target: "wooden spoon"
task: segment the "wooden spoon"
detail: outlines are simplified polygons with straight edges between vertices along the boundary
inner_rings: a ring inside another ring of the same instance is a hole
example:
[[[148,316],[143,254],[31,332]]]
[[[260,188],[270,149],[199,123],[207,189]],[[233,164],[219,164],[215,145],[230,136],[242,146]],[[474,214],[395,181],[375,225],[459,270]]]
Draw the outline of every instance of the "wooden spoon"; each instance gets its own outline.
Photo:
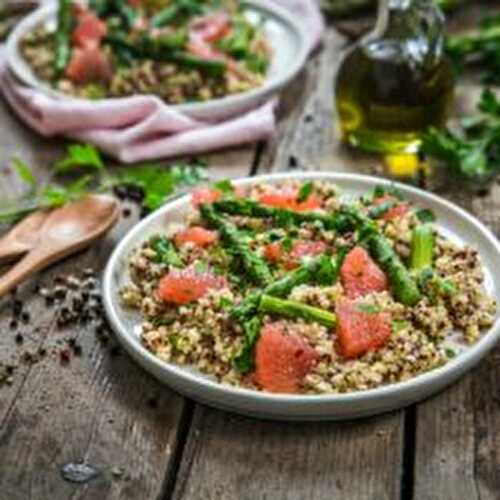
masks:
[[[38,242],[41,234],[41,229],[49,214],[49,211],[38,211],[26,217],[9,231],[9,233],[0,239],[0,262],[8,261],[16,258],[26,253],[34,248]]]
[[[3,276],[0,279],[0,298],[6,294],[22,281],[53,263],[88,246],[95,240],[109,230],[116,221],[119,214],[119,203],[112,197],[101,195],[90,195],[77,202],[72,203],[51,212],[43,224],[39,240],[35,247],[22,260]]]

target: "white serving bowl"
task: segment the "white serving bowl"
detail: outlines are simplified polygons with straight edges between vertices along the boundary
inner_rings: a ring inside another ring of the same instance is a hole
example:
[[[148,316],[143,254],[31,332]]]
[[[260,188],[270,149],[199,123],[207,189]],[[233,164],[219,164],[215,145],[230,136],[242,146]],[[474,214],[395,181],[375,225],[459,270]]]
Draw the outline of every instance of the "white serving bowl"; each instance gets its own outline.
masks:
[[[127,261],[132,250],[153,234],[164,231],[168,223],[182,221],[191,208],[190,196],[185,196],[166,205],[139,223],[123,238],[112,254],[105,271],[103,285],[103,299],[108,318],[120,342],[133,358],[145,369],[171,388],[195,400],[209,405],[243,414],[278,420],[340,420],[372,415],[403,407],[423,399],[441,390],[456,380],[475,365],[493,348],[500,336],[500,319],[473,345],[461,345],[457,356],[444,366],[418,376],[410,380],[364,391],[329,395],[283,395],[260,392],[219,383],[212,378],[192,368],[165,362],[156,357],[141,344],[139,334],[140,316],[123,307],[120,301],[118,292],[129,280]],[[500,282],[494,280],[495,273],[500,269],[500,244],[492,233],[478,220],[460,208],[433,194],[402,184],[394,184],[407,199],[422,207],[429,208],[435,212],[440,232],[455,242],[471,245],[478,249],[484,268],[486,289],[500,304]],[[379,185],[388,185],[393,183],[373,177],[351,174],[315,173],[305,173],[266,175],[234,181],[235,185],[247,186],[258,183],[279,183],[289,179],[330,181],[339,187],[346,198],[359,196]]]

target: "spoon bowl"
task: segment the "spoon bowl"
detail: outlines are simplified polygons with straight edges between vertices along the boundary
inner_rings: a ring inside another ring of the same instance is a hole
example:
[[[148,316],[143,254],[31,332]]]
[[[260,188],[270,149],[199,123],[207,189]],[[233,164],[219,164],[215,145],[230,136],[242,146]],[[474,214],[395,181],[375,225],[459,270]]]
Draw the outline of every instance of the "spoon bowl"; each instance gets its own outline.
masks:
[[[47,267],[51,264],[86,247],[109,230],[117,220],[119,213],[119,204],[114,198],[104,195],[90,195],[78,201],[64,206],[49,213],[41,226],[39,236],[35,246],[23,259],[0,279],[0,297],[4,296],[17,285],[35,273]]]

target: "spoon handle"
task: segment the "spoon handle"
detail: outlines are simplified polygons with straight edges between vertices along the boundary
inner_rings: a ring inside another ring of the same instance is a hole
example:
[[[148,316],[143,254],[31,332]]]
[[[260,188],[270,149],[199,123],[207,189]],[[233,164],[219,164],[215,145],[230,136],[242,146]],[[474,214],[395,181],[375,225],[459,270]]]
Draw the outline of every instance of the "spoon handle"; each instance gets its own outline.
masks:
[[[84,241],[79,242],[71,246],[64,246],[60,248],[53,248],[49,246],[41,245],[30,252],[20,261],[10,269],[7,273],[0,277],[0,298],[4,296],[8,293],[16,286],[33,275],[60,260],[89,246],[96,238],[92,238]]]
[[[37,272],[50,265],[53,259],[44,251],[33,250],[33,251],[29,253],[5,274],[0,279],[0,297],[4,296],[20,283]]]
[[[14,259],[25,253],[30,249],[23,244],[19,242],[6,239],[4,240],[0,240],[0,263],[4,263]]]

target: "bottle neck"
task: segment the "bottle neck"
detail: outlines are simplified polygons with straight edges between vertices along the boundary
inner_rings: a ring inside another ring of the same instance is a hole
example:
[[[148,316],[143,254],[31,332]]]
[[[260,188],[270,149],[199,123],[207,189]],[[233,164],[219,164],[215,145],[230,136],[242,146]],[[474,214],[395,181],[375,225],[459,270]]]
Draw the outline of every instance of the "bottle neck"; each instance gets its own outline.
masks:
[[[421,43],[425,41],[428,51],[436,57],[440,57],[442,52],[444,37],[444,17],[442,13],[434,0],[379,0],[379,9],[375,32],[375,36],[401,41],[418,39]]]
[[[419,21],[429,22],[438,21],[442,18],[442,14],[436,6],[435,0],[379,0],[378,8],[377,29],[378,33],[390,30],[396,32],[400,30],[411,31],[417,28]]]

